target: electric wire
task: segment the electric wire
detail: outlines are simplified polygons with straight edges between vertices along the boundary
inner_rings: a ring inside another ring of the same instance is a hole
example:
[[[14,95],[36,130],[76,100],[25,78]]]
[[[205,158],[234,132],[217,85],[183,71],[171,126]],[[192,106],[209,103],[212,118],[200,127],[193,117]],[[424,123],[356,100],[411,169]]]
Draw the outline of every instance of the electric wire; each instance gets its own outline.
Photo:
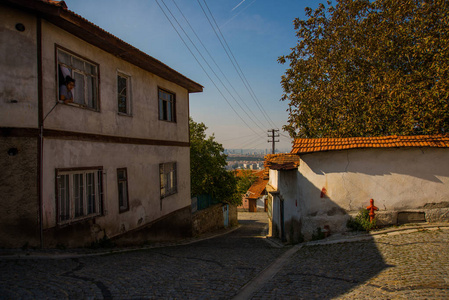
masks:
[[[215,20],[205,0],[203,0],[211,16],[232,56],[237,66],[237,68],[217,33],[200,2],[198,1],[199,4],[215,33],[227,55],[245,86],[261,112],[265,119],[275,127],[275,125],[266,113],[255,95],[254,91],[250,85],[224,37]],[[200,62],[169,17],[157,0],[155,1],[173,28],[206,75],[215,87],[234,112],[249,129],[254,132],[257,136],[261,137],[257,132],[253,130],[234,108]],[[223,82],[202,54],[201,52],[183,28],[168,6],[165,4],[164,0],[161,0],[162,3],[198,53],[215,76],[240,108],[259,129],[264,130],[251,117],[240,104]],[[172,0],[174,4],[202,46],[220,72],[230,86],[246,107],[254,116],[258,122],[264,126],[262,122],[257,117],[255,113],[250,109],[231,83],[208,50],[179,7],[174,0]],[[244,147],[256,141],[251,139],[251,141],[239,147]],[[254,0],[251,4],[256,1]]]
[[[244,149],[248,151],[249,150],[257,150],[260,148],[257,148],[265,144],[264,142],[254,145],[252,148],[248,148]]]
[[[263,124],[257,117],[251,109],[247,106],[245,102],[236,90],[222,70],[208,50],[186,17],[182,11],[176,3],[175,0],[172,1],[191,30],[206,52],[221,74],[225,79],[227,83],[233,90],[235,94],[239,97],[241,101],[246,107],[253,115],[259,123],[263,125]],[[188,37],[190,41],[211,70],[220,82],[224,88],[228,93],[234,100],[240,108],[254,124],[258,127],[263,131],[264,130],[258,123],[254,121],[250,114],[241,106],[239,102],[229,90],[207,61],[195,45],[193,41]],[[184,30],[182,31],[188,36]],[[179,22],[177,22],[179,26]]]
[[[171,20],[163,9],[158,0],[155,1],[171,25],[182,41],[194,58],[206,75],[216,88],[220,94],[223,98],[228,104],[234,112],[247,127],[256,134],[260,136],[254,129],[250,127],[247,123],[234,108],[228,100],[224,95],[215,82],[210,76],[198,59],[188,45]],[[163,0],[161,0],[161,1],[172,16],[176,21],[177,22],[179,27],[183,30],[184,34],[186,34],[187,35],[171,12]]]
[[[261,139],[257,137],[255,138],[254,138],[239,146],[239,148],[245,149],[245,147],[246,147],[260,140]]]
[[[227,141],[239,139],[246,138],[254,136],[253,134],[250,135],[242,136],[234,138],[227,139],[221,140],[223,141]]]
[[[227,55],[232,64],[249,93],[251,97],[254,101],[264,117],[273,127],[277,128],[277,127],[265,111],[256,96],[251,86],[245,76],[238,62],[232,52],[214,17],[207,4],[205,0],[203,0],[204,3],[222,38],[218,35],[217,31],[211,21],[203,7],[200,1],[201,0],[197,0],[202,10],[209,22]],[[226,48],[223,43],[224,42],[226,44]],[[223,38],[223,42],[222,41]]]

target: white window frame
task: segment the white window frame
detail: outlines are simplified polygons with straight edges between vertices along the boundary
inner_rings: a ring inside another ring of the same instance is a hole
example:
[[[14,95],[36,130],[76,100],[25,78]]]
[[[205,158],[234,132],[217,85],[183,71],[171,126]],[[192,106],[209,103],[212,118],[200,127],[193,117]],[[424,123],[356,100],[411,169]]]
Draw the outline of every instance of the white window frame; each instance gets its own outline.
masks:
[[[62,102],[59,98],[59,92],[60,84],[59,79],[60,65],[67,72],[71,74],[69,76],[75,79],[75,87],[73,91],[74,101],[70,105],[86,108],[98,111],[100,106],[99,103],[99,65],[67,50],[63,49],[60,47],[56,47],[57,73],[58,97],[58,101]],[[70,56],[69,57],[70,62],[66,61],[67,62],[62,61],[62,54]],[[77,60],[83,64],[83,69],[75,64],[75,60]],[[93,90],[88,89],[90,81]],[[93,95],[91,101],[89,101],[89,94]],[[64,79],[66,74],[62,73]],[[84,95],[80,98],[79,94]]]
[[[158,88],[158,114],[159,120],[164,121],[176,123],[176,97],[175,93],[173,93],[161,88]],[[168,94],[169,98],[169,99],[163,96]]]
[[[103,176],[101,167],[95,167],[97,168],[69,169],[56,169],[57,221],[58,224],[64,224],[97,216],[102,215],[102,186]],[[90,203],[89,198],[94,201]]]
[[[160,190],[160,198],[162,199],[169,196],[177,193],[177,163],[175,162],[171,162],[167,163],[163,163],[159,164]]]
[[[117,106],[118,114],[121,115],[132,116],[132,96],[131,87],[132,89],[131,82],[131,77],[130,75],[118,70],[116,79],[117,81]],[[125,102],[126,100],[125,106],[126,112],[120,111],[120,99],[121,91],[119,91],[119,77],[126,79],[126,85]]]

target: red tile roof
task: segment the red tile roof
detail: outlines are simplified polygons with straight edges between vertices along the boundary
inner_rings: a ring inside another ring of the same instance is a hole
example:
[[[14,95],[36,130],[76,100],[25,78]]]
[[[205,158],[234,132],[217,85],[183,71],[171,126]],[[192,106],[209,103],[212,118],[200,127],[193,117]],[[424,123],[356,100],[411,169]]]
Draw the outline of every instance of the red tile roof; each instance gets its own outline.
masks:
[[[264,175],[266,174],[265,170],[245,170],[237,169],[233,171],[236,177],[241,177],[249,175],[255,176],[256,178],[255,180],[248,190],[247,193],[248,196],[245,198],[252,199],[257,199],[262,196],[265,190],[265,186],[266,186],[268,182],[268,177]]]
[[[268,183],[268,179],[264,179],[263,177],[258,177],[248,190],[247,193],[248,196],[246,197],[249,199],[257,199],[263,195],[267,184]]]
[[[240,169],[236,169],[232,171],[236,177],[242,177],[246,176],[251,175],[255,176],[260,177],[264,170],[256,170]]]
[[[295,154],[287,153],[283,153],[281,154],[270,154],[265,156],[265,160],[264,165],[267,168],[275,170],[290,170],[298,168],[299,164],[299,156]]]
[[[395,136],[371,137],[336,138],[306,138],[296,139],[293,144],[291,154],[300,154],[324,151],[353,149],[368,148],[381,148],[404,147],[432,147],[449,148],[449,135],[427,135],[405,136]]]

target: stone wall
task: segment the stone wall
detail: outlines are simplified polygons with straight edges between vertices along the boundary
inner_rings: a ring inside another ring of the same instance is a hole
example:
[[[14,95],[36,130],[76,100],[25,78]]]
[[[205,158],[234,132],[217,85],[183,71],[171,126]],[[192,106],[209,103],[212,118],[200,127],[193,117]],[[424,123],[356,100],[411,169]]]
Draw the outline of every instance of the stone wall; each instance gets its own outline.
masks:
[[[192,217],[193,234],[196,235],[224,228],[223,209],[222,211],[223,204],[218,204],[213,206],[206,209],[195,212]],[[235,226],[238,224],[237,215],[237,207],[229,204],[229,226]]]
[[[37,163],[38,155],[38,138],[26,137],[0,137],[0,163],[1,167],[0,172],[0,209],[2,216],[0,219],[0,247],[13,248],[21,247],[25,246],[36,247],[40,245],[39,232],[39,224],[38,220],[39,214],[38,181],[38,167]]]
[[[231,226],[233,227],[238,225],[238,214],[237,207],[233,205],[229,205],[229,226]]]
[[[119,246],[142,244],[150,242],[173,241],[187,238],[192,236],[192,220],[191,207],[187,206],[153,222],[142,227],[125,233],[113,239],[114,243]]]

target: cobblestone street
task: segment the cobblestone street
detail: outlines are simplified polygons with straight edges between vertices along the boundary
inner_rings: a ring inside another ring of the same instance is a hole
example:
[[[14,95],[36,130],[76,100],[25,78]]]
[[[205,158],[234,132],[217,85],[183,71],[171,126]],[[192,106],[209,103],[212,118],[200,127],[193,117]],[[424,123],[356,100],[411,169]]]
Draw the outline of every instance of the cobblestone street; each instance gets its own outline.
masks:
[[[0,299],[6,299],[230,299],[331,299],[335,298],[344,299],[449,299],[449,228],[402,231],[338,240],[328,240],[293,246],[279,247],[264,237],[267,219],[264,213],[240,213],[241,227],[227,234],[185,245],[144,249],[136,251],[90,256],[78,256],[66,257],[58,255],[36,256],[34,252],[27,256],[16,257],[12,254],[0,255]]]

